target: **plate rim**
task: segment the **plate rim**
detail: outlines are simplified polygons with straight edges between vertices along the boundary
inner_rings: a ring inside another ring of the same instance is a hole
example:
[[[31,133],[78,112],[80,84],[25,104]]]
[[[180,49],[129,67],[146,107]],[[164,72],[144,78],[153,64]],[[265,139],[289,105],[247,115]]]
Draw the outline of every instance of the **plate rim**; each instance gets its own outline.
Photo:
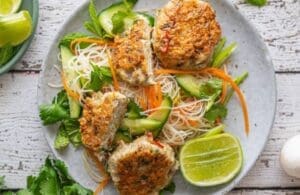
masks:
[[[264,54],[265,58],[268,62],[269,67],[270,66],[273,80],[274,90],[274,96],[272,101],[273,109],[272,117],[270,126],[268,128],[268,132],[266,137],[264,138],[262,147],[257,154],[252,163],[249,163],[249,167],[245,171],[245,173],[240,173],[236,176],[240,176],[240,178],[233,178],[232,183],[225,184],[224,188],[221,189],[222,193],[228,193],[244,179],[254,166],[256,162],[261,155],[265,148],[271,133],[273,129],[277,111],[277,98],[278,92],[276,74],[275,69],[271,55],[268,48],[261,35],[255,26],[236,6],[236,5],[229,0],[223,0],[223,4],[224,3],[232,9],[236,10],[238,17],[242,19],[246,23],[244,24],[248,26],[252,29],[255,36],[264,50]],[[78,12],[85,10],[89,6],[89,1],[86,1],[78,6],[68,17],[62,24],[59,28],[59,30],[56,34],[49,47],[46,55],[47,57],[43,60],[42,69],[39,76],[38,83],[37,94],[38,102],[38,106],[42,104],[40,94],[42,92],[41,85],[44,73],[47,65],[45,61],[48,61],[48,57],[51,52],[50,48],[54,47],[58,44],[54,41],[58,40],[62,35],[64,29],[71,20],[76,16]],[[61,160],[66,163],[65,161],[56,154],[57,152],[51,144],[48,136],[46,136],[46,132],[44,132],[48,129],[44,126],[42,126],[43,134],[47,141],[47,143],[55,157],[56,158]],[[245,169],[243,165],[242,169]],[[72,173],[69,174],[72,175]]]

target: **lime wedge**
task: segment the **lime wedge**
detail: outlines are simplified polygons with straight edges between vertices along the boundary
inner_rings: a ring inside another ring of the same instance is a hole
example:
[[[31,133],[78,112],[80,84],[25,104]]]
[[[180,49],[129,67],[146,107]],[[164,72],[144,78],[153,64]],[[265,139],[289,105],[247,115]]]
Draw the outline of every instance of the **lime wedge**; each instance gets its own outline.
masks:
[[[9,15],[4,17],[0,17],[0,47],[1,47],[7,44],[14,46],[18,45],[27,39],[30,35],[32,31],[32,20],[30,15],[28,11],[21,11],[21,12],[14,14]]]
[[[180,161],[181,171],[185,179],[192,184],[204,187],[213,186],[221,184],[226,183],[235,177],[241,169],[243,161],[243,157],[241,148],[238,139],[229,134],[225,133],[209,137],[202,138],[198,138],[188,141],[182,148],[180,152]]]
[[[0,0],[0,17],[3,16],[4,16],[15,13],[19,10],[20,6],[21,6],[22,0]]]

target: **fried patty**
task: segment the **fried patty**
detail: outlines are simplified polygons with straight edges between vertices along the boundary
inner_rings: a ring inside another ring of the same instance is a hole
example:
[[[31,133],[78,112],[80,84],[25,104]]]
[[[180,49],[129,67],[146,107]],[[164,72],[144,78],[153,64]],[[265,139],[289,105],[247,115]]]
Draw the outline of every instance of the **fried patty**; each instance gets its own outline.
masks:
[[[128,100],[125,96],[119,93],[115,92],[109,92],[103,95],[100,91],[99,93],[94,93],[91,97],[86,99],[83,110],[83,114],[80,120],[80,128],[82,139],[83,144],[88,148],[94,151],[99,151],[100,148],[106,149],[112,144],[115,134],[120,125],[121,121],[126,113]]]
[[[192,69],[206,64],[210,58],[214,48],[220,39],[221,35],[221,29],[216,19],[215,12],[209,3],[199,0],[171,0],[166,6],[159,10],[157,14],[155,27],[153,33],[153,45],[154,51],[162,66],[166,68]]]
[[[124,144],[118,147],[116,151],[110,156],[108,163],[108,169],[111,175],[113,181],[118,190],[121,195],[147,195],[156,194],[167,185],[168,185],[177,167],[176,165],[175,154],[172,148],[167,144],[154,142],[152,137],[146,136],[142,136],[131,143],[126,145]]]
[[[153,54],[151,46],[151,33],[152,29],[146,21],[142,20],[137,20],[129,30],[123,35],[117,36],[115,39],[115,46],[112,53],[112,61],[117,74],[122,80],[132,85],[147,85],[153,83],[152,79],[153,73],[153,64],[152,60],[153,58]]]

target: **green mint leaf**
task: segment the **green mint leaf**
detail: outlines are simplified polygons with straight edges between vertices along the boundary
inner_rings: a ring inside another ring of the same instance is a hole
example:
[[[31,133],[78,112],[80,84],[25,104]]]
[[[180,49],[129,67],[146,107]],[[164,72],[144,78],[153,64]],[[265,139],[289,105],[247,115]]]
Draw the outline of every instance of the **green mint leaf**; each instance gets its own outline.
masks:
[[[0,49],[0,67],[9,61],[14,55],[15,54],[14,49],[12,46],[8,45],[5,46],[1,48]]]
[[[88,36],[82,33],[72,33],[65,35],[59,42],[59,47],[64,46],[68,48],[70,48],[71,42],[76,39],[79,38],[88,37]]]
[[[61,124],[56,135],[55,142],[54,140],[54,145],[55,149],[58,149],[59,150],[64,148],[67,147],[70,142],[69,139],[68,135],[63,124]]]
[[[221,118],[222,119],[226,117],[227,115],[227,109],[224,105],[220,104],[216,104],[212,105],[210,109],[206,112],[204,116],[207,120],[211,122],[215,122],[217,118]]]
[[[260,7],[266,5],[267,1],[268,0],[247,0],[248,3],[254,5],[255,6],[259,6]]]
[[[98,21],[98,16],[96,6],[94,0],[90,0],[89,9],[90,21],[86,22],[85,23],[84,25],[87,30],[96,35],[102,38],[105,38],[106,33],[105,32],[100,24],[99,19]]]

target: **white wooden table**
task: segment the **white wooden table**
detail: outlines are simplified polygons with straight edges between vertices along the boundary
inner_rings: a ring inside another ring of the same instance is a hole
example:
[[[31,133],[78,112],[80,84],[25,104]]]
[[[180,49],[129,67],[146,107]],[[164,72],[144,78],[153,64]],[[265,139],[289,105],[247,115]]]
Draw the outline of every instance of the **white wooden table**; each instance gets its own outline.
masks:
[[[246,17],[255,24],[267,44],[272,56],[276,72],[278,89],[278,108],[274,127],[266,147],[255,166],[231,194],[300,194],[300,180],[286,176],[279,164],[279,154],[283,143],[290,137],[300,133],[300,15],[300,0],[269,0],[268,5],[262,8],[253,7],[246,4],[242,1],[232,0],[233,2]],[[39,120],[36,95],[37,89],[37,83],[43,60],[55,34],[63,22],[83,1],[77,0],[40,0],[40,17],[33,43],[27,53],[12,71],[0,77],[0,175],[5,175],[7,188],[16,189],[24,187],[26,182],[26,176],[37,173],[46,156],[51,155],[49,147],[43,135],[42,128]]]

